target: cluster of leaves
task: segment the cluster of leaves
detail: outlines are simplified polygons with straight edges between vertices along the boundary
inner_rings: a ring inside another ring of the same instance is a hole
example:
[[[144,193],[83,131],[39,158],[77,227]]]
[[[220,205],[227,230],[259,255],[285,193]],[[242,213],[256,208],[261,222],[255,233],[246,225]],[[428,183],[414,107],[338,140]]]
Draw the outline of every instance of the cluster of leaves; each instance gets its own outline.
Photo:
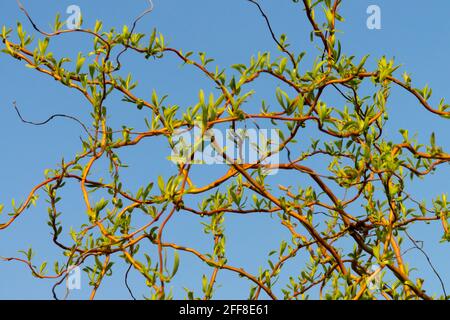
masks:
[[[38,192],[44,192],[48,200],[48,220],[54,242],[66,256],[63,264],[56,262],[53,273],[49,275],[45,266],[37,267],[32,263],[33,251],[24,252],[25,258],[4,258],[26,263],[36,277],[64,280],[71,265],[82,266],[89,276],[93,299],[102,281],[113,272],[112,256],[117,256],[140,273],[151,291],[150,299],[169,299],[173,296],[167,285],[176,275],[179,265],[178,251],[182,251],[193,255],[212,268],[211,276],[203,275],[202,285],[204,298],[214,297],[217,274],[225,271],[232,272],[251,282],[249,299],[257,299],[263,294],[271,298],[304,299],[317,287],[321,299],[371,299],[381,297],[388,299],[433,298],[422,289],[423,279],[413,279],[402,252],[402,244],[408,227],[414,224],[435,221],[443,226],[442,241],[450,241],[448,222],[450,207],[445,194],[437,197],[430,207],[413,199],[407,192],[408,181],[428,175],[449,162],[450,155],[437,145],[433,134],[429,145],[425,146],[409,136],[407,130],[401,130],[403,142],[395,143],[384,138],[383,128],[388,120],[387,105],[392,87],[399,87],[417,99],[418,105],[444,119],[450,118],[449,107],[442,101],[436,109],[430,106],[431,88],[414,89],[410,76],[405,73],[401,80],[395,77],[398,65],[382,56],[373,72],[366,70],[366,57],[359,61],[342,53],[341,43],[336,37],[336,21],[344,21],[338,12],[342,0],[299,0],[312,27],[311,41],[318,41],[323,50],[309,69],[304,61],[305,53],[291,52],[285,35],[275,39],[281,56],[274,58],[270,52],[259,53],[246,64],[235,64],[229,69],[209,68],[213,61],[204,53],[185,52],[168,46],[163,36],[155,30],[149,37],[129,29],[104,31],[99,20],[92,29],[65,30],[58,17],[52,33],[39,32],[44,36],[32,50],[33,40],[18,23],[13,40],[13,30],[3,26],[1,37],[4,47],[3,52],[41,73],[82,94],[91,107],[92,122],[82,144],[82,151],[56,169],[46,171],[44,181],[31,190],[27,199],[20,206],[13,203],[9,219],[0,226],[0,230],[6,229],[36,201]],[[236,124],[269,119],[274,127],[281,128],[278,152],[287,155],[288,160],[275,164],[237,162],[216,145],[217,152],[227,160],[228,172],[203,186],[196,186],[190,174],[192,164],[179,161],[177,173],[167,179],[162,176],[156,181],[140,187],[136,193],[126,190],[121,181],[123,166],[117,150],[134,147],[146,139],[165,136],[170,147],[175,147],[174,134],[177,130],[194,130],[194,123],[201,123],[203,132],[225,123],[234,128]],[[160,59],[173,56],[209,79],[217,89],[216,97],[211,93],[208,100],[204,91],[200,91],[197,105],[185,108],[169,105],[154,90],[151,98],[138,97],[133,91],[137,85],[131,74],[125,78],[120,76],[120,56],[112,56],[115,48],[136,52],[146,59]],[[269,254],[268,266],[253,275],[242,267],[227,264],[225,220],[229,214],[271,214],[291,235],[291,241],[281,241],[279,248]],[[182,211],[209,219],[203,230],[212,237],[213,246],[211,253],[201,253],[197,249],[162,240],[166,226],[175,215]],[[86,223],[78,230],[70,229],[71,243],[60,241],[64,228],[63,212],[58,211],[59,192],[70,180],[79,182],[86,208]],[[105,101],[114,93],[120,93],[125,101],[145,113],[146,130],[137,132],[125,125],[119,131],[109,126]],[[82,33],[93,38],[93,49],[86,54],[80,53],[71,68],[69,58],[58,58],[48,50],[52,38],[73,32]],[[279,105],[272,109],[263,102],[259,113],[248,113],[244,106],[253,96],[252,84],[263,76],[271,77],[290,90],[273,89]],[[269,182],[267,168],[288,171],[294,182],[300,175],[310,178],[309,186],[277,186]],[[278,281],[286,263],[301,253],[310,257],[298,274],[289,276],[289,282],[281,286]],[[324,138],[312,141],[308,147],[295,153],[289,149],[310,122]],[[92,180],[92,171],[99,159],[108,159],[109,171],[102,180]],[[328,173],[320,173],[304,163],[317,158],[328,159]],[[326,102],[327,92],[340,93],[344,102],[339,107]],[[375,291],[368,287],[369,280],[373,278],[375,265],[382,276]],[[157,256],[151,256],[139,246],[145,239],[156,247]],[[199,197],[198,209],[188,206],[183,199],[189,195]],[[140,212],[148,217],[146,225],[135,225],[132,218]],[[359,96],[362,85],[373,88],[373,95]],[[95,202],[93,194],[105,191],[109,198]],[[341,239],[351,240],[354,245],[339,245]],[[188,299],[196,299],[195,293],[186,288]],[[338,197],[342,189],[347,197]],[[175,258],[167,259],[172,250]]]

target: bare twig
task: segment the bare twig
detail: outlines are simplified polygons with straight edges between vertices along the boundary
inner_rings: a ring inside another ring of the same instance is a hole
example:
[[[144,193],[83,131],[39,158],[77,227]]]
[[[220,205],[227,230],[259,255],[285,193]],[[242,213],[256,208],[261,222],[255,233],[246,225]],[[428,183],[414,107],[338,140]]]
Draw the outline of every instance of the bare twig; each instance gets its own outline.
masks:
[[[148,0],[149,4],[149,7],[138,16],[133,22],[129,37],[128,36],[127,41],[123,50],[117,55],[116,60],[116,66],[115,70],[119,70],[121,66],[120,59],[120,58],[129,48],[129,42],[132,35],[139,21],[148,14],[152,12],[154,8],[154,4],[153,4],[152,0]]]
[[[416,249],[420,251],[425,257],[432,270],[435,274],[437,277],[439,281],[445,297],[446,299],[447,297],[445,286],[443,281],[437,270],[435,268],[431,261],[430,257],[428,255],[423,249],[423,248],[417,245],[418,240],[417,242],[407,231],[408,230],[404,230],[405,233]]]
[[[131,262],[125,274],[124,283],[125,281],[125,286],[126,286],[129,293],[133,300],[136,300],[135,296],[134,296],[132,291],[129,285],[128,280],[129,273],[133,265],[132,266]]]
[[[89,132],[88,128],[78,119],[76,117],[64,114],[54,114],[47,119],[47,120],[40,122],[34,122],[24,119],[19,110],[17,106],[17,104],[14,100],[13,105],[13,106],[17,114],[22,122],[28,124],[36,126],[42,126],[47,124],[51,121],[56,118],[64,118],[72,120],[78,123],[91,138],[92,138],[91,134]]]
[[[246,0],[256,5],[258,8],[261,14],[265,20],[268,28],[270,32],[272,38],[276,43],[282,51],[288,55],[295,69],[296,67],[297,69],[297,63],[295,58],[292,53],[287,50],[284,45],[281,44],[277,38],[274,32],[269,19],[267,15],[265,13],[261,6],[257,1],[253,0]]]

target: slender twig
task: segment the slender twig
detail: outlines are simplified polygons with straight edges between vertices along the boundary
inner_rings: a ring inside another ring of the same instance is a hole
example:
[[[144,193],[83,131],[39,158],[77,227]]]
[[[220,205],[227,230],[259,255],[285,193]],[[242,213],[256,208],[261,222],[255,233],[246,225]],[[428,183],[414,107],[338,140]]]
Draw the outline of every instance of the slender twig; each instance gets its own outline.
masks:
[[[51,121],[56,118],[64,118],[72,120],[76,122],[81,125],[81,126],[87,134],[91,137],[92,137],[87,127],[78,119],[76,117],[64,114],[54,114],[47,119],[47,120],[40,122],[35,122],[24,119],[20,112],[16,102],[14,100],[13,105],[13,106],[17,114],[22,122],[28,124],[36,126],[42,126],[47,124]]]
[[[149,4],[149,7],[138,16],[133,22],[129,37],[128,37],[125,45],[123,50],[117,55],[116,60],[116,66],[115,70],[119,70],[121,66],[120,59],[121,56],[129,49],[129,45],[130,39],[133,34],[135,29],[137,26],[138,22],[148,14],[152,12],[154,8],[154,4],[153,4],[152,0],[148,0]]]
[[[408,230],[404,230],[405,233],[416,249],[420,251],[425,257],[428,263],[433,271],[437,277],[439,281],[443,291],[445,298],[447,298],[447,296],[445,286],[443,281],[441,277],[437,271],[432,263],[430,258],[426,252],[421,247],[416,244],[420,241],[416,241],[407,231]]]
[[[133,294],[133,293],[129,285],[128,280],[129,273],[133,265],[132,266],[131,262],[125,274],[124,283],[125,281],[125,286],[126,286],[129,293],[133,300],[137,300]]]
[[[265,13],[260,4],[254,0],[246,0],[256,5],[266,22],[266,24],[270,32],[272,38],[276,43],[282,51],[288,55],[295,69],[296,67],[297,69],[297,64],[296,60],[291,52],[288,51],[285,46],[280,43],[275,34],[271,25],[270,21],[268,17]]]

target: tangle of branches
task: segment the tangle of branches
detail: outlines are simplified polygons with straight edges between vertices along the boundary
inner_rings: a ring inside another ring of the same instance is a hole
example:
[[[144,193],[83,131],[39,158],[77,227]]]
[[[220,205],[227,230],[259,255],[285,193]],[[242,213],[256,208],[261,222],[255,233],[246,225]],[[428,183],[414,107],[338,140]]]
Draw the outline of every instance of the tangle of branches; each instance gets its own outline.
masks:
[[[449,205],[445,195],[439,195],[428,205],[412,198],[408,193],[411,180],[425,177],[450,162],[450,155],[437,145],[433,134],[429,144],[420,144],[402,128],[403,141],[399,144],[388,140],[383,130],[388,120],[387,107],[391,90],[397,88],[416,99],[418,109],[410,112],[430,112],[436,116],[436,121],[449,121],[449,107],[443,103],[435,107],[430,104],[431,89],[414,88],[409,74],[398,77],[395,61],[381,57],[374,71],[366,69],[367,56],[360,60],[345,54],[336,32],[336,26],[342,19],[339,13],[342,0],[295,1],[311,27],[311,40],[322,49],[313,65],[309,67],[304,60],[306,52],[291,51],[286,35],[277,36],[262,5],[255,1],[247,0],[253,4],[279,51],[279,56],[275,58],[269,52],[259,53],[246,64],[242,62],[224,70],[212,67],[212,60],[203,53],[197,55],[167,46],[164,37],[155,30],[149,35],[137,33],[136,26],[140,19],[153,10],[153,4],[127,28],[120,32],[103,27],[98,20],[94,27],[66,30],[57,18],[53,32],[42,32],[22,4],[18,3],[34,29],[41,37],[35,49],[31,37],[19,23],[15,30],[4,27],[2,32],[3,52],[27,65],[44,77],[51,77],[82,95],[90,106],[93,123],[88,126],[71,116],[58,114],[41,123],[25,120],[15,106],[21,121],[36,125],[48,124],[54,117],[64,117],[78,122],[87,134],[82,140],[82,151],[68,161],[63,161],[56,169],[48,170],[44,179],[29,191],[25,201],[9,210],[10,216],[0,223],[0,232],[10,227],[34,204],[39,206],[38,195],[43,193],[48,201],[48,220],[54,245],[61,250],[64,263],[57,264],[53,273],[34,265],[32,251],[25,252],[25,257],[3,257],[4,261],[24,263],[37,278],[56,280],[55,287],[65,282],[70,266],[82,266],[89,276],[92,300],[105,279],[114,271],[113,261],[121,260],[128,266],[124,281],[131,297],[135,298],[128,281],[129,271],[137,272],[149,288],[148,297],[154,299],[173,299],[168,283],[176,276],[179,265],[179,252],[188,253],[211,268],[210,274],[203,276],[202,293],[187,292],[188,299],[212,299],[216,293],[218,273],[231,272],[249,283],[248,299],[304,299],[308,297],[334,299],[422,299],[447,298],[442,280],[425,251],[408,232],[410,225],[431,223],[442,232],[442,241],[449,241]],[[125,168],[118,154],[121,149],[132,149],[150,138],[165,137],[169,150],[178,147],[177,131],[192,132],[200,127],[204,144],[208,142],[226,163],[227,173],[210,177],[210,183],[200,185],[192,174],[194,149],[177,163],[177,170],[170,176],[147,182],[141,186],[125,186],[120,177]],[[190,108],[169,105],[154,91],[151,97],[138,96],[131,76],[125,79],[118,75],[123,66],[119,59],[128,51],[136,53],[143,59],[176,59],[210,81],[218,89],[208,98],[200,91],[197,105]],[[280,241],[269,255],[269,263],[254,274],[228,261],[226,239],[231,236],[223,226],[230,215],[269,215],[290,234],[290,241]],[[279,130],[280,143],[256,162],[247,162],[232,155],[209,132],[221,125],[234,127],[249,123],[261,128],[269,123]],[[167,241],[167,227],[176,215],[202,216],[206,233],[211,236],[212,252],[204,252],[184,244]],[[61,235],[68,232],[64,225],[64,213],[59,210],[61,190],[68,184],[79,184],[86,212],[84,225],[70,233],[70,241],[61,241]],[[68,33],[82,33],[93,39],[93,51],[79,55],[73,70],[64,66],[68,61],[47,50],[53,37],[61,37]],[[129,108],[138,108],[147,119],[145,129],[136,132],[125,124],[121,130],[109,126],[106,102],[114,93],[120,93]],[[414,277],[409,269],[403,238],[409,239],[415,248],[423,253],[442,285],[442,293],[429,294],[423,290],[423,277]],[[252,87],[262,77],[272,78],[287,89],[273,88],[278,105],[270,107],[254,99]],[[270,175],[271,169],[289,173],[292,185],[281,185]],[[101,180],[93,178],[93,170],[101,160],[108,160],[110,167]],[[298,264],[298,273],[289,275],[287,284],[278,280],[290,261]],[[328,102],[332,90],[345,97],[341,105]],[[306,137],[311,127],[323,138],[310,142]],[[262,160],[275,153],[279,154],[279,163],[268,163]],[[250,113],[245,105],[262,104],[260,112]],[[372,89],[371,97],[360,96],[362,86]],[[146,223],[136,226],[133,217],[144,215]],[[94,201],[95,195],[107,192],[110,198]],[[375,290],[370,284],[375,275],[381,275]],[[326,170],[312,167],[317,162],[326,163]],[[156,249],[154,256],[149,256],[149,246]],[[307,184],[299,184],[299,177],[306,178]],[[298,256],[308,258],[299,265]],[[308,146],[300,149],[297,140]],[[113,57],[114,48],[120,53]]]

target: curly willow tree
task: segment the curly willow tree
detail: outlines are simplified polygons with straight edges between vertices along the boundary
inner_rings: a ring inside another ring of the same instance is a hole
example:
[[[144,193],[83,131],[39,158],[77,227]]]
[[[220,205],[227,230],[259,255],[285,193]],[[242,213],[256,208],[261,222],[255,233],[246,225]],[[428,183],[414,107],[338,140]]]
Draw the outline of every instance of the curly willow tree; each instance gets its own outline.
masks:
[[[22,5],[22,10],[40,36],[36,48],[31,48],[33,40],[23,29],[20,22],[14,31],[6,27],[2,29],[3,52],[41,73],[82,94],[91,107],[92,124],[84,125],[83,149],[70,160],[46,171],[45,179],[33,188],[24,202],[13,206],[8,218],[0,224],[0,231],[9,228],[37,201],[39,192],[44,194],[48,202],[48,222],[54,244],[61,249],[63,262],[55,262],[54,271],[47,271],[46,264],[36,267],[32,261],[33,251],[24,251],[26,258],[6,257],[1,259],[26,263],[34,276],[63,283],[71,266],[80,266],[89,276],[93,299],[104,278],[114,271],[112,259],[116,259],[140,273],[149,289],[148,299],[173,299],[169,284],[176,276],[179,264],[179,252],[190,254],[212,269],[209,275],[203,275],[203,295],[187,291],[188,299],[211,299],[217,291],[217,275],[222,272],[230,272],[249,282],[249,298],[296,299],[314,298],[337,299],[420,299],[447,298],[446,294],[424,292],[422,278],[412,277],[403,249],[412,239],[407,230],[414,224],[433,223],[442,233],[442,241],[449,241],[449,205],[445,195],[438,196],[430,206],[413,198],[407,191],[411,181],[432,174],[438,167],[449,163],[450,155],[437,146],[433,134],[429,145],[420,144],[402,129],[403,142],[395,143],[386,139],[383,129],[388,120],[387,103],[392,89],[396,87],[415,98],[418,105],[442,119],[450,119],[449,106],[442,101],[437,108],[430,105],[431,88],[418,89],[413,87],[410,75],[394,76],[398,68],[392,59],[381,58],[372,72],[366,69],[366,57],[359,61],[343,53],[337,36],[336,23],[344,20],[339,14],[340,0],[297,0],[311,26],[311,41],[321,49],[312,66],[307,66],[304,53],[292,52],[285,35],[279,37],[274,34],[268,17],[256,1],[249,2],[262,17],[280,53],[275,60],[269,52],[259,53],[246,64],[237,64],[228,69],[210,68],[212,60],[203,53],[195,54],[167,46],[163,36],[154,30],[149,36],[135,32],[136,20],[132,28],[124,27],[122,31],[102,31],[102,23],[98,20],[93,28],[64,29],[58,17],[52,32],[43,32]],[[137,96],[131,76],[122,78],[120,57],[127,51],[139,54],[144,60],[174,58],[211,81],[217,92],[208,99],[201,90],[196,106],[184,108],[168,104],[154,92],[149,99]],[[269,252],[269,265],[253,275],[242,266],[228,264],[226,247],[226,232],[224,226],[227,216],[236,215],[269,215],[289,233],[289,241],[280,240],[275,251]],[[177,170],[170,178],[161,176],[154,182],[148,181],[142,186],[124,186],[121,179],[124,166],[118,155],[119,150],[132,148],[146,140],[161,137],[167,140],[167,150],[177,149],[179,131],[190,132],[200,127],[202,141],[177,161]],[[278,129],[280,142],[256,162],[247,162],[230,154],[208,132],[220,125],[234,129],[247,123],[252,126]],[[166,227],[175,215],[202,216],[206,233],[211,235],[211,253],[164,240]],[[81,200],[86,209],[85,222],[78,230],[71,229],[67,243],[61,240],[62,233],[68,233],[63,224],[63,213],[59,211],[59,193],[68,181],[77,183],[83,195]],[[145,114],[146,129],[136,132],[125,124],[119,129],[108,126],[108,109],[104,105],[113,93],[119,93],[128,104]],[[200,186],[190,174],[194,164],[192,155],[208,141],[227,164],[227,173],[209,177],[210,183]],[[52,38],[79,32],[93,39],[93,51],[79,55],[72,68],[68,66],[69,58],[58,58],[47,50]],[[250,113],[247,106],[254,104],[251,87],[262,77],[272,78],[287,89],[273,88],[278,104],[272,109],[263,101],[258,112]],[[296,274],[284,274],[286,264],[300,255],[304,259]],[[101,179],[93,179],[93,169],[102,160],[111,164]],[[293,186],[280,186],[270,170],[288,174]],[[336,106],[324,100],[327,92],[344,100]],[[276,152],[280,161],[268,163],[262,160]],[[305,128],[309,125],[320,139],[312,140]],[[138,225],[134,216],[146,215],[146,223]],[[362,87],[373,92],[367,96],[361,96]],[[308,184],[299,185],[299,179],[307,177]],[[307,146],[300,150],[297,139]],[[151,257],[149,246],[156,249]]]

